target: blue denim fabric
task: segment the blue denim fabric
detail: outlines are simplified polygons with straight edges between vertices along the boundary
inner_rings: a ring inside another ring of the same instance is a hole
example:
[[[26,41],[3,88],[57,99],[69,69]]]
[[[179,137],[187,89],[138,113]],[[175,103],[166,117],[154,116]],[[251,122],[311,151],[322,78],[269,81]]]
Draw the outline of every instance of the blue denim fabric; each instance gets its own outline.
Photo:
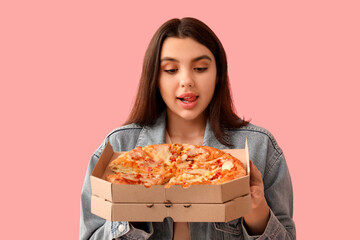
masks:
[[[296,239],[295,225],[292,218],[293,214],[293,194],[292,185],[286,162],[282,151],[273,137],[268,131],[254,125],[250,124],[246,126],[238,129],[227,129],[231,142],[234,145],[230,148],[244,148],[246,137],[248,140],[250,158],[262,174],[264,183],[265,195],[268,204],[271,210],[268,224],[264,232],[261,236],[249,236],[243,223],[243,217],[226,223],[212,223],[208,222],[198,223],[189,223],[191,239],[201,240],[218,239]],[[147,229],[137,229],[127,222],[110,222],[91,214],[90,205],[91,194],[90,177],[91,173],[105,146],[109,141],[115,151],[128,151],[138,146],[146,146],[152,144],[162,144],[165,140],[165,114],[163,114],[154,125],[142,127],[134,124],[121,127],[111,132],[92,156],[86,174],[81,195],[80,239],[172,239],[173,235],[173,222],[171,218],[167,218],[162,222],[146,223]],[[229,149],[216,139],[212,131],[208,122],[206,127],[203,145],[209,146],[221,149]]]

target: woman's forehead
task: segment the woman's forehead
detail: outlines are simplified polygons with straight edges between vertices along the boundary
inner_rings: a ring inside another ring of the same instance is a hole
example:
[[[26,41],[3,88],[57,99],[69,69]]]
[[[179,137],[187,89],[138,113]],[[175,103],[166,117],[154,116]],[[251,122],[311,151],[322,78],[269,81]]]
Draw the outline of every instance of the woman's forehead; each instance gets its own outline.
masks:
[[[163,43],[161,51],[161,59],[174,59],[178,61],[187,60],[193,60],[202,56],[208,56],[212,60],[214,60],[214,57],[210,50],[205,46],[201,44],[195,40],[191,38],[187,38],[167,37]]]

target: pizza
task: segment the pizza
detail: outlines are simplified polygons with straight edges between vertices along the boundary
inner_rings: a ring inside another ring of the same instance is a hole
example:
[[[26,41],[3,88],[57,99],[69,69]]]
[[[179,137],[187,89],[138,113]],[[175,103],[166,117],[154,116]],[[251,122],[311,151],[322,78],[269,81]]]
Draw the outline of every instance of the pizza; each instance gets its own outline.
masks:
[[[221,150],[212,147],[186,144],[160,144],[156,145],[151,145],[144,147],[138,147],[130,151],[124,153],[110,163],[109,166],[113,173],[106,176],[106,180],[113,183],[124,184],[142,184],[148,187],[155,185],[165,185],[165,189],[173,185],[182,185],[185,189],[191,185],[202,184],[219,184],[239,178],[246,175],[245,167],[241,161],[229,154]]]

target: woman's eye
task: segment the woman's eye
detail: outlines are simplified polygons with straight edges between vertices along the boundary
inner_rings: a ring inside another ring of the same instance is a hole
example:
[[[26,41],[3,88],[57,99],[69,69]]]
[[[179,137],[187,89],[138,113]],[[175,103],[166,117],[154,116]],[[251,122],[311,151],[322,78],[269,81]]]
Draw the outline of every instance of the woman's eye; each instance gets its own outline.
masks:
[[[170,73],[171,74],[176,73],[178,69],[167,69],[163,71],[167,72],[165,73]]]
[[[195,71],[199,72],[203,72],[207,70],[209,68],[205,67],[203,68],[194,68]]]

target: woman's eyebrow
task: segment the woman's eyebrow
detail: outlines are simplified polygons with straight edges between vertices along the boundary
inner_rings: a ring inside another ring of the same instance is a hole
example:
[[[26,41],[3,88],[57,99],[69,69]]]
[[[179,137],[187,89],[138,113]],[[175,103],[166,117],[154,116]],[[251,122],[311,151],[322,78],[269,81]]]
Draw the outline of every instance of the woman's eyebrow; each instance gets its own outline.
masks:
[[[166,61],[179,62],[179,61],[173,58],[169,57],[165,57],[161,59],[161,62]]]
[[[192,60],[192,62],[194,62],[204,59],[209,59],[207,60],[212,61],[212,59],[207,55],[203,55],[198,57],[197,57]]]
[[[195,58],[191,60],[191,62],[195,62],[203,59],[209,59],[207,60],[212,61],[212,59],[207,55],[202,55],[200,56]],[[180,61],[174,58],[169,57],[165,57],[161,59],[161,62],[166,61],[178,62]]]

